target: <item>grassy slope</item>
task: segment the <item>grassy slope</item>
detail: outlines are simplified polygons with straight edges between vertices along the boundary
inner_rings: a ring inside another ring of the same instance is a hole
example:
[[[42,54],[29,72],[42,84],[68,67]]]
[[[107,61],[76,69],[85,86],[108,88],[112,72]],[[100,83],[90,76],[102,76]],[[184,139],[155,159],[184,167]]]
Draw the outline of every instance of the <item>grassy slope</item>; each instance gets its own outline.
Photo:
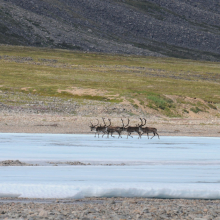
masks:
[[[220,104],[220,63],[204,62],[170,58],[140,57],[75,52],[66,50],[45,49],[11,46],[0,46],[0,85],[2,91],[24,92],[33,93],[40,96],[58,96],[64,99],[71,98],[78,100],[86,99],[113,102],[119,103],[123,100],[130,101],[134,106],[144,108],[149,107],[155,109],[163,114],[170,116],[179,116],[183,112],[199,109],[207,112],[209,108],[213,109]],[[73,88],[72,87],[89,88],[104,90],[106,91],[105,95],[92,95],[90,94],[81,96],[75,95],[65,92],[59,94],[58,89],[64,90]],[[187,104],[184,97],[200,98],[208,103],[189,103],[188,108],[183,106]],[[179,96],[174,101],[168,98],[170,96]],[[21,90],[28,87],[27,91]],[[5,103],[8,100],[0,100]]]

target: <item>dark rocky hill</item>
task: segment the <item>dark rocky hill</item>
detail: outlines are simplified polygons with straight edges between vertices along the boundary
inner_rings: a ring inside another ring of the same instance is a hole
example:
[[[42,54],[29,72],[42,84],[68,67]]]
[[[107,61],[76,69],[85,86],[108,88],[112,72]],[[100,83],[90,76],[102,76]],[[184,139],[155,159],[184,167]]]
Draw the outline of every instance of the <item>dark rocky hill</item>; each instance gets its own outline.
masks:
[[[220,61],[220,4],[219,0],[125,0],[18,0],[0,0],[0,44],[7,44],[34,46],[64,48],[98,52],[161,56],[168,56],[197,59]]]

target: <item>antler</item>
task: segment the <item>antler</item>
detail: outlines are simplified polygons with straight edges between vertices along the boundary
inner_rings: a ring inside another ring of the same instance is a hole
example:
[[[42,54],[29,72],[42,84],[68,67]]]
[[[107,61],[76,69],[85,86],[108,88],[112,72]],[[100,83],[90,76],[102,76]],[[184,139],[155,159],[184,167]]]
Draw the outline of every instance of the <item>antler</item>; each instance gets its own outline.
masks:
[[[98,122],[98,124],[94,126],[98,126],[99,125],[99,121],[100,120],[96,119]]]
[[[104,120],[105,118],[102,117],[103,123],[104,121],[104,126],[106,126],[106,124]]]
[[[128,124],[124,127],[127,127],[129,125],[130,119],[128,117]]]
[[[97,125],[98,127],[99,121],[100,120],[96,119],[98,122],[98,124],[95,125],[94,126],[90,120],[91,126],[96,127]]]
[[[142,126],[146,125],[146,120],[147,119],[143,118],[145,120],[145,124]]]
[[[123,125],[123,129],[125,127],[123,121],[122,117],[121,120]]]
[[[141,122],[141,125],[139,126],[143,127],[144,125],[143,126],[143,122],[142,118],[140,118]]]
[[[110,123],[108,127],[111,125],[111,121],[112,120],[108,119]]]
[[[143,126],[143,122],[141,118],[138,118],[141,120],[141,124],[139,125],[140,124],[136,125],[139,127]]]

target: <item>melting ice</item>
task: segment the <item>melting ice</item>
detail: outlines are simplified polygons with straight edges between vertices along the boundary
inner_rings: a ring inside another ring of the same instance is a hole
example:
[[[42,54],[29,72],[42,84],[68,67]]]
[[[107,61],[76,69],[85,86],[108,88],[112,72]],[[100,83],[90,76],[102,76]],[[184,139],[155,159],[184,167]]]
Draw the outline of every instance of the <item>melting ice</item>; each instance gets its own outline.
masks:
[[[80,198],[93,196],[98,197],[113,197],[117,196],[128,197],[184,198],[193,198],[216,199],[220,199],[220,138],[184,137],[161,137],[161,139],[156,138],[149,140],[145,137],[141,139],[137,139],[137,137],[126,139],[125,135],[123,139],[111,138],[96,138],[92,135],[22,134],[0,134],[0,161],[10,159],[39,164],[39,166],[9,167],[0,167],[0,197],[11,196],[17,196],[33,198],[64,198],[69,197],[76,198]],[[78,161],[92,165],[85,166],[54,166],[48,162],[52,162]]]

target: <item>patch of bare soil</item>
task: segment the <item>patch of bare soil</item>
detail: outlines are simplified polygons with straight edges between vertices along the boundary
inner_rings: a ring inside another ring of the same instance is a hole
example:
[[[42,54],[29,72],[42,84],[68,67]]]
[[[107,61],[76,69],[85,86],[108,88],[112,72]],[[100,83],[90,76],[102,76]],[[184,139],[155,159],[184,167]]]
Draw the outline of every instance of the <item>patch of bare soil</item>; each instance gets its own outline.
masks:
[[[60,93],[63,92],[67,92],[74,95],[80,95],[78,96],[88,95],[95,96],[99,95],[97,96],[102,96],[106,94],[107,92],[108,91],[95,89],[86,88],[72,87],[71,89],[65,90],[58,89],[59,94]]]

